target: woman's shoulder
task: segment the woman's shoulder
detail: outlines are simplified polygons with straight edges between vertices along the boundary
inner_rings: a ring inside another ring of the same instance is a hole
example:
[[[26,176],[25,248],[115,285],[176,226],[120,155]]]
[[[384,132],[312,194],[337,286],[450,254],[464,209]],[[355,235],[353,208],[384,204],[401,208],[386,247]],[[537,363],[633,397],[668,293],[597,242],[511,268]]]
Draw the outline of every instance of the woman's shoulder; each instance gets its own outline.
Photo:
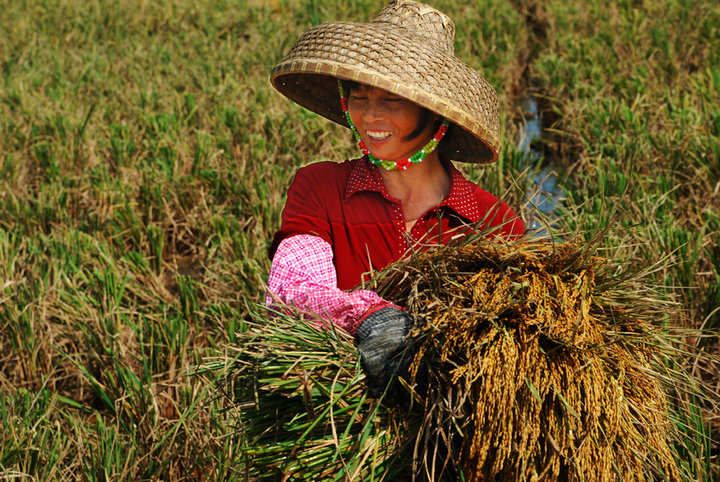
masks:
[[[328,182],[333,179],[346,179],[352,171],[354,167],[362,158],[357,159],[347,160],[340,162],[325,160],[320,160],[304,166],[298,169],[295,176],[296,180],[301,179],[316,179]]]
[[[310,175],[331,175],[346,172],[350,172],[352,169],[362,158],[356,159],[347,159],[341,162],[325,160],[316,161],[302,167],[297,170],[297,174]]]
[[[450,207],[458,214],[472,222],[478,222],[482,220],[487,220],[489,226],[502,226],[502,230],[505,234],[514,235],[523,234],[523,223],[510,206],[497,196],[487,191],[474,182],[467,179],[460,171],[453,167],[451,173],[452,185],[450,195],[446,201],[446,205]]]

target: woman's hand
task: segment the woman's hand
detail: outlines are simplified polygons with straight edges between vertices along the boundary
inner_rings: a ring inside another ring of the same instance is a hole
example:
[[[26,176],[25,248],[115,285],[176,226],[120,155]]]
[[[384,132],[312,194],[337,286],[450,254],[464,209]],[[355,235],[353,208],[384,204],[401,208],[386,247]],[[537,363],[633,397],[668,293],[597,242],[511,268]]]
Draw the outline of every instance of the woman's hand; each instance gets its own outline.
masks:
[[[408,350],[411,344],[407,337],[414,320],[404,311],[392,305],[373,312],[364,319],[358,328],[356,334],[356,342],[360,356],[362,366],[367,378],[368,387],[371,395],[376,398],[381,397],[389,382],[395,378],[398,374],[405,375],[412,360],[412,350]],[[394,391],[388,388],[388,392]]]

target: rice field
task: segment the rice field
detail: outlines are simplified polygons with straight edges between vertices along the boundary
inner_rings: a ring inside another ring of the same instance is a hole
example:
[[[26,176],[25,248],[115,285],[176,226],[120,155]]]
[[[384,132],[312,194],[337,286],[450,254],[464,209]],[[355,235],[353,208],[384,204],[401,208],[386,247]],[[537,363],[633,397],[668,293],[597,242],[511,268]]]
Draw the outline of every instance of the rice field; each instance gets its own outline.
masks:
[[[319,159],[339,160],[356,155],[348,132],[282,99],[269,85],[268,73],[300,33],[319,22],[338,20],[369,21],[385,1],[213,0],[106,0],[0,1],[0,395],[0,478],[42,480],[244,480],[247,470],[242,429],[218,385],[196,374],[197,366],[238,357],[246,330],[264,319],[261,303],[269,264],[265,251],[279,222],[285,190],[296,168]],[[589,245],[622,273],[641,272],[644,285],[663,304],[655,313],[657,325],[682,328],[693,334],[681,340],[687,355],[674,361],[702,385],[706,396],[691,417],[674,420],[678,429],[695,438],[683,478],[707,481],[720,477],[720,379],[713,356],[720,356],[720,159],[720,4],[710,0],[656,0],[605,2],[581,0],[455,2],[427,0],[456,20],[456,55],[484,74],[500,95],[503,151],[498,164],[461,167],[473,180],[502,198],[526,219],[535,211],[527,199],[535,169],[553,168],[566,195],[558,221],[549,229],[563,239]],[[521,105],[529,94],[537,100],[544,130],[529,153],[517,146],[529,114]]]

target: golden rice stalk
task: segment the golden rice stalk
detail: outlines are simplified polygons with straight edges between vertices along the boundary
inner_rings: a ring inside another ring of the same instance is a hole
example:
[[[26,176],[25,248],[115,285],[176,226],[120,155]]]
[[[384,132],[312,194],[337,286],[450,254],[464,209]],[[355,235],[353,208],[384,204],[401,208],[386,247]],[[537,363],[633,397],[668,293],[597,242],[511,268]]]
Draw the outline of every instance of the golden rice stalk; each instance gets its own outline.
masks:
[[[382,295],[407,308],[417,321],[413,335],[423,342],[412,368],[427,370],[428,386],[424,401],[425,417],[418,436],[440,431],[444,440],[462,441],[455,447],[443,447],[443,452],[457,450],[466,480],[615,480],[618,475],[630,480],[680,479],[680,473],[669,444],[673,437],[666,394],[655,372],[658,362],[656,346],[642,341],[645,334],[658,331],[646,321],[627,316],[622,306],[595,302],[595,273],[606,261],[586,255],[573,244],[500,245],[482,242],[455,248],[446,248],[417,257],[412,264],[393,266],[383,274],[376,288]],[[428,473],[428,454],[420,462]],[[643,334],[634,340],[622,334]]]

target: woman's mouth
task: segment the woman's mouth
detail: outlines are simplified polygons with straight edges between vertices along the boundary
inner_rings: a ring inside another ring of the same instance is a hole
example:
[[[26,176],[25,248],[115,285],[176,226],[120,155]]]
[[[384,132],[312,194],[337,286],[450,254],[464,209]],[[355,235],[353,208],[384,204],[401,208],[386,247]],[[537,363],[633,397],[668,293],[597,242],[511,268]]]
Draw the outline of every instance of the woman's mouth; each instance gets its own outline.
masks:
[[[367,135],[370,140],[378,142],[386,139],[391,136],[392,133],[388,131],[366,131]]]

